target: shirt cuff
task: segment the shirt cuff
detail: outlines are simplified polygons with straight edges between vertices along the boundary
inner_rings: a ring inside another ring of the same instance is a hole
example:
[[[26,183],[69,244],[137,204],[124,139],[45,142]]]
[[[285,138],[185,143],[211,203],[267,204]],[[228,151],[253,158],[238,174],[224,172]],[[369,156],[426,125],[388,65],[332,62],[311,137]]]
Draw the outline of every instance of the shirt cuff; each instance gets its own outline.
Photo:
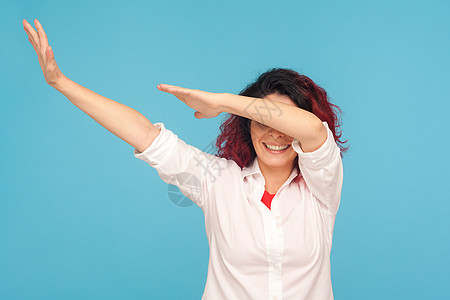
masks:
[[[340,150],[336,143],[332,132],[329,128],[327,122],[323,121],[323,123],[327,130],[327,139],[319,148],[312,152],[303,152],[301,148],[298,140],[294,138],[292,142],[292,148],[298,153],[299,159],[301,163],[307,166],[317,168],[321,168],[327,165],[330,161]]]
[[[166,129],[163,123],[154,123],[153,125],[160,129],[160,131],[158,135],[149,147],[144,150],[143,152],[139,152],[135,147],[134,150],[134,156],[137,158],[147,162],[152,166],[155,166],[162,163],[167,157],[165,149],[172,149],[174,145],[177,141],[177,138],[174,133]]]

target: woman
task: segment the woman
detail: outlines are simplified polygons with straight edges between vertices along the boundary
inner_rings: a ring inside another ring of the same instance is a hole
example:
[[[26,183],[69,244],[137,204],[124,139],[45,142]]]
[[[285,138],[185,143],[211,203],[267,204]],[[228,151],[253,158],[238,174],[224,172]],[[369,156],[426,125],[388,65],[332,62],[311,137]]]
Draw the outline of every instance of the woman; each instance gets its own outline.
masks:
[[[334,224],[339,205],[343,180],[342,151],[336,131],[338,120],[332,108],[336,106],[328,102],[326,92],[307,77],[288,69],[272,69],[263,74],[238,95],[226,93],[212,93],[164,84],[157,85],[158,90],[172,94],[195,110],[195,118],[213,118],[223,112],[231,114],[221,126],[221,133],[217,139],[218,155],[211,155],[187,144],[161,123],[153,124],[137,111],[100,95],[75,83],[63,75],[56,64],[53,53],[41,24],[35,19],[36,30],[24,19],[24,28],[36,52],[47,83],[62,93],[75,105],[108,130],[134,147],[134,156],[150,164],[164,181],[178,186],[183,193],[203,210],[207,235],[210,247],[210,257],[206,285],[202,299],[302,299],[326,300],[333,299],[331,280],[330,257]]]

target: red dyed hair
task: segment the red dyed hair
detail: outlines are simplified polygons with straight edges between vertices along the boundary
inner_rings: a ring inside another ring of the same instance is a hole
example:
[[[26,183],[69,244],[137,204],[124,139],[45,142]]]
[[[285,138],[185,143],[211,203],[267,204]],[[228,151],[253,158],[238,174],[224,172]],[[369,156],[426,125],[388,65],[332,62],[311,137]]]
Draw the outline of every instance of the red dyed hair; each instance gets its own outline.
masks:
[[[308,77],[290,69],[273,68],[260,75],[256,81],[248,85],[238,95],[257,98],[261,98],[274,93],[287,96],[295,102],[298,107],[313,113],[322,121],[326,121],[334,136],[336,142],[341,150],[340,154],[343,158],[343,153],[347,151],[349,147],[345,148],[341,145],[349,140],[341,141],[342,132],[337,130],[341,127],[339,116],[337,112],[342,113],[340,108],[337,105],[330,103],[326,91],[315,83]],[[249,165],[254,159],[256,155],[251,139],[250,126],[251,120],[234,114],[230,114],[220,126],[221,134],[216,138],[217,156],[228,159],[232,159],[242,168]]]

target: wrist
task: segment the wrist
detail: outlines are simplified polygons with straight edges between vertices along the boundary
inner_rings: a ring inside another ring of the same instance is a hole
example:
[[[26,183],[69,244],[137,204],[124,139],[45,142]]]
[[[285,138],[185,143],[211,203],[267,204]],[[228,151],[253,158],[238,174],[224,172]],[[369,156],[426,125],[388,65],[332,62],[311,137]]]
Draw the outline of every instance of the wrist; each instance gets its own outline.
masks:
[[[61,91],[62,88],[67,81],[70,80],[70,79],[65,76],[65,75],[61,73],[54,82],[49,85],[51,86],[59,91]]]
[[[220,107],[221,112],[229,113],[231,114],[235,114],[235,110],[234,109],[236,98],[240,96],[234,94],[228,93],[223,93],[224,97],[223,96],[223,101],[221,102]]]

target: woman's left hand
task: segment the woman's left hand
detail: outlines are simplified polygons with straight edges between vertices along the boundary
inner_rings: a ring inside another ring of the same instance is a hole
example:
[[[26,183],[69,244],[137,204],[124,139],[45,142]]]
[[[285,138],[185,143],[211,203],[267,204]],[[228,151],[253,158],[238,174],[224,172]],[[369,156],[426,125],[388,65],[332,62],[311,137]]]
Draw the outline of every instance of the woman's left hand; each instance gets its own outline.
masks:
[[[160,84],[156,87],[161,91],[166,92],[172,94],[182,101],[190,107],[195,110],[194,116],[199,119],[202,118],[212,118],[218,116],[222,111],[223,113],[222,106],[228,93],[213,93],[199,90],[195,89],[189,89],[171,85],[165,84]]]

